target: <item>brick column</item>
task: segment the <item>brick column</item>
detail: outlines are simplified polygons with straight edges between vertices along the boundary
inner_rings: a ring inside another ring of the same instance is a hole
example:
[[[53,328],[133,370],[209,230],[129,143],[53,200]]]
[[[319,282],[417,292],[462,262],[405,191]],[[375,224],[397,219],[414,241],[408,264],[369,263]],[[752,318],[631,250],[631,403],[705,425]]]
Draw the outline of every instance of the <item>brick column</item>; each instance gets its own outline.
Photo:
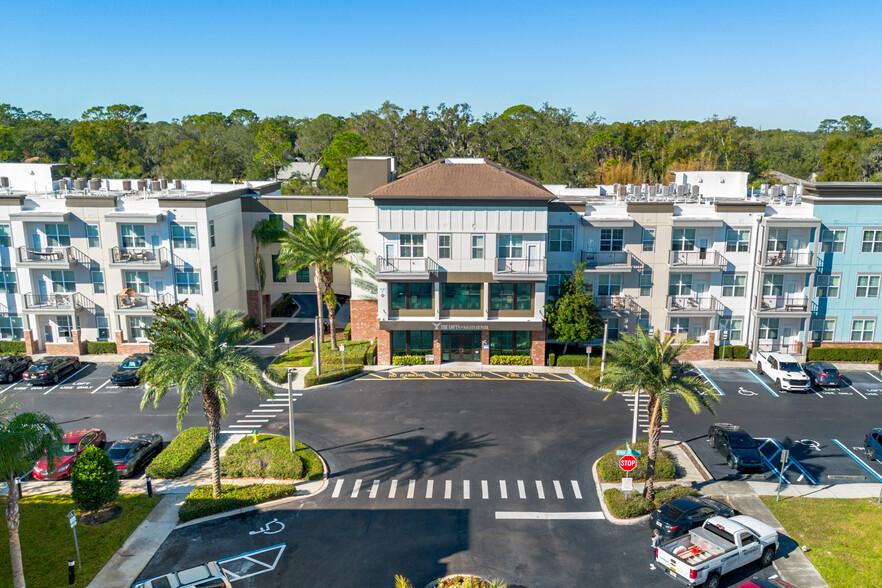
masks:
[[[122,346],[124,342],[123,335],[121,331],[114,331],[114,338],[116,345],[117,349],[116,354],[123,354]]]
[[[546,354],[546,339],[544,330],[539,331],[531,331],[531,358],[533,366],[545,366]]]
[[[391,331],[379,331],[377,338],[378,343],[377,354],[377,364],[381,366],[386,366],[391,365]]]
[[[433,330],[433,347],[434,365],[440,365],[442,362],[442,334],[440,330]]]
[[[490,339],[490,330],[482,330],[481,333],[481,365],[490,365],[490,351],[489,347]]]
[[[378,337],[379,330],[378,309],[376,300],[350,300],[350,308],[351,336],[353,340],[372,340]]]
[[[85,351],[85,341],[82,340],[82,333],[80,329],[72,331],[71,342],[72,347],[76,350],[75,354],[82,355]]]
[[[31,330],[25,330],[24,333],[25,353],[32,356],[37,352],[36,347]]]

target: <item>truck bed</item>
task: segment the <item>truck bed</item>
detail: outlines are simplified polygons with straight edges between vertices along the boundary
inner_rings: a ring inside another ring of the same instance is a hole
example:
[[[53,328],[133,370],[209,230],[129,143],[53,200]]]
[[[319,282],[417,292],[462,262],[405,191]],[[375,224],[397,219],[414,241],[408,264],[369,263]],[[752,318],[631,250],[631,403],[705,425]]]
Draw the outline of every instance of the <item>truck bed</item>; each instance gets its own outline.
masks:
[[[735,545],[725,541],[717,536],[712,536],[701,527],[693,530],[673,544],[665,545],[665,549],[678,559],[691,566],[696,566],[712,558],[734,549]]]

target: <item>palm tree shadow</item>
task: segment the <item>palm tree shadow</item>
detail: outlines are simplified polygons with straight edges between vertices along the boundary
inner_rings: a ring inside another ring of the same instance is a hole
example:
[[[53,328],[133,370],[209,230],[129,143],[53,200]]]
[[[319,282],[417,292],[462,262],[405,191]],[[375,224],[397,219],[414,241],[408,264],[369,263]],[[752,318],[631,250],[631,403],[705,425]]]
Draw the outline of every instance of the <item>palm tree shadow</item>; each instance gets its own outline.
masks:
[[[464,459],[475,457],[478,450],[497,445],[489,437],[489,433],[477,436],[470,433],[458,433],[451,431],[439,439],[431,439],[424,435],[371,443],[361,443],[343,452],[349,454],[361,454],[366,456],[358,460],[358,465],[336,473],[336,477],[374,471],[373,478],[381,480],[400,479],[420,479],[445,473],[460,465]]]

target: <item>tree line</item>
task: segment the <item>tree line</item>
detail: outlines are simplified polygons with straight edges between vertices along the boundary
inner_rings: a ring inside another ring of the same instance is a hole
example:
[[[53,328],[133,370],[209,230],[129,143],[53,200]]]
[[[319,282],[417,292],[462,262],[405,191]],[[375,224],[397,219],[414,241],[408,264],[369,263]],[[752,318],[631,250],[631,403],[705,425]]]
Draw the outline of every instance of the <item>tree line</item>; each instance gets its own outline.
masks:
[[[300,158],[328,169],[319,187],[300,177],[284,183],[286,193],[346,193],[346,158],[366,154],[395,156],[402,173],[444,157],[486,157],[544,182],[588,187],[597,183],[669,183],[671,170],[739,170],[749,172],[752,183],[775,181],[769,174],[773,170],[799,178],[826,181],[882,181],[882,129],[874,128],[866,116],[852,115],[822,121],[815,131],[765,130],[739,125],[734,117],[715,117],[702,121],[656,121],[608,122],[595,113],[581,118],[570,108],[514,106],[499,114],[475,115],[467,103],[406,110],[387,101],[377,109],[343,116],[324,114],[314,118],[274,117],[262,118],[248,109],[237,109],[227,114],[212,112],[150,123],[142,106],[120,104],[90,108],[74,121],[0,103],[0,161],[32,161],[68,163],[71,175],[89,177],[201,178],[222,181],[273,179],[281,167]]]

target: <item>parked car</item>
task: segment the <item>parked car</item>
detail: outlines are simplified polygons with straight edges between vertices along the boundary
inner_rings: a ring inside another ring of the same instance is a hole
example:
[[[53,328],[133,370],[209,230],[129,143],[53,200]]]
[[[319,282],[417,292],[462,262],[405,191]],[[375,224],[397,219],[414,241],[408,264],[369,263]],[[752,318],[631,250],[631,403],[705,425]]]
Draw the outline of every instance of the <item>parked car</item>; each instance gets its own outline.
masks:
[[[213,561],[195,567],[147,580],[134,584],[133,588],[233,588],[226,573],[217,562]]]
[[[163,444],[163,438],[157,434],[137,434],[114,442],[107,451],[109,457],[116,467],[118,473],[121,478],[129,477],[133,475],[161,451]]]
[[[57,384],[63,376],[80,369],[80,362],[78,358],[73,356],[46,356],[30,366],[24,374],[23,379],[27,381],[31,384]]]
[[[792,355],[772,352],[757,351],[755,358],[758,373],[766,375],[774,381],[779,392],[811,391],[810,380],[800,365]]]
[[[737,588],[796,588],[795,586],[779,578],[772,578],[768,579],[754,578],[739,585]]]
[[[694,528],[702,525],[707,518],[714,516],[732,517],[736,513],[727,503],[714,499],[701,497],[683,496],[672,500],[652,513],[649,520],[649,528],[658,529],[664,538],[674,538],[682,535]]]
[[[110,378],[113,383],[117,385],[137,385],[141,382],[137,371],[148,361],[152,358],[152,354],[148,353],[140,353],[129,356],[125,359],[112,374]]]
[[[865,447],[866,455],[869,460],[875,461],[880,456],[882,456],[882,428],[874,428],[865,436],[864,447]]]
[[[804,363],[802,366],[812,385],[825,386],[832,386],[839,387],[843,385],[843,380],[841,375],[837,368],[830,363],[826,362],[815,361]]]
[[[714,423],[708,430],[708,443],[714,448],[726,459],[729,467],[736,470],[763,470],[763,462],[757,445],[754,439],[741,427],[726,423]]]
[[[0,357],[0,380],[11,383],[28,369],[32,363],[32,358],[27,355],[5,355]]]
[[[103,449],[106,442],[106,434],[102,429],[90,428],[66,433],[62,437],[61,454],[55,461],[55,468],[51,476],[48,471],[48,461],[45,456],[36,463],[32,471],[34,479],[41,480],[56,480],[70,477],[71,469],[79,456],[88,446],[96,446]]]

